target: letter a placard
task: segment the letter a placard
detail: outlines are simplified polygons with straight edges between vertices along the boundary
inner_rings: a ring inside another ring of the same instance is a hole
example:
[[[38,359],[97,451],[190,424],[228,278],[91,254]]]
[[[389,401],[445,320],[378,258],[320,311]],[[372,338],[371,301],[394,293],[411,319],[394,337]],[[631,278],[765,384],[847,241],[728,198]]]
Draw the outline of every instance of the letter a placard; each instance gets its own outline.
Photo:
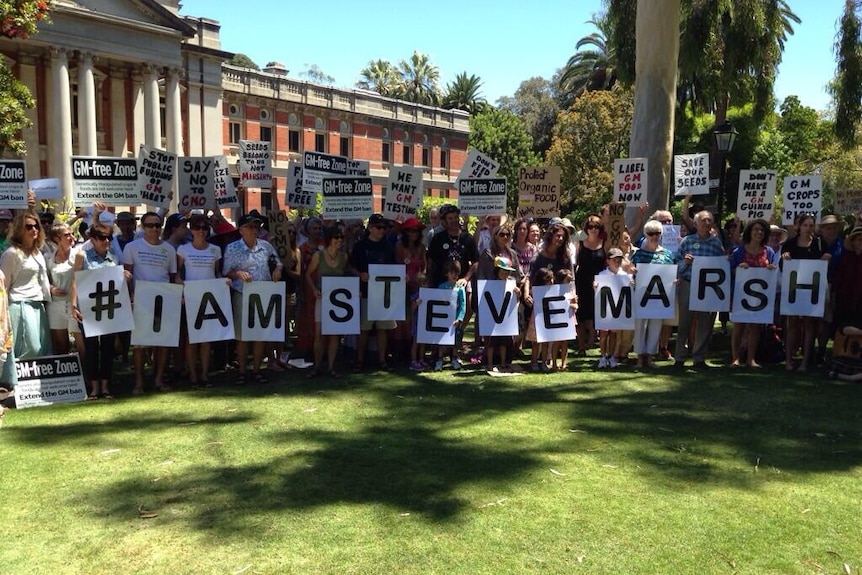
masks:
[[[120,266],[109,267],[75,272],[78,306],[83,317],[84,331],[89,338],[109,334],[134,330],[134,322],[129,292],[124,276],[124,268]]]
[[[218,279],[186,281],[184,285],[184,294],[186,319],[190,344],[229,340],[234,339],[235,335],[230,291],[224,278]]]

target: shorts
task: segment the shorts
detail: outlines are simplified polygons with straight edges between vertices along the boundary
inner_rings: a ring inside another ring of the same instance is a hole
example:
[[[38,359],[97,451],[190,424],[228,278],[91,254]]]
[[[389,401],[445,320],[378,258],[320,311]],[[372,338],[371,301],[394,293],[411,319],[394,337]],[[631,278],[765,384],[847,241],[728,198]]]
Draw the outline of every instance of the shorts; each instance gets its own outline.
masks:
[[[80,333],[78,322],[72,319],[70,303],[68,300],[49,301],[47,307],[49,326],[51,330],[67,330],[71,333]]]
[[[362,298],[360,303],[361,313],[361,323],[360,330],[364,332],[370,330],[375,327],[379,330],[391,330],[397,328],[397,323],[392,320],[387,320],[369,321],[367,318],[367,298]]]

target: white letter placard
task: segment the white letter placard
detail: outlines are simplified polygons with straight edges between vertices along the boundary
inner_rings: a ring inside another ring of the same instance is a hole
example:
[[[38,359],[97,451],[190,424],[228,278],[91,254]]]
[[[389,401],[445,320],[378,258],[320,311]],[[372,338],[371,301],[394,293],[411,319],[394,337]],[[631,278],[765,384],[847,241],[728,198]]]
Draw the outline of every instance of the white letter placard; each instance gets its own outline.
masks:
[[[729,260],[725,256],[698,256],[693,259],[690,289],[690,298],[689,307],[691,311],[714,312],[725,312],[730,310],[731,298],[730,286],[731,288]]]
[[[420,304],[418,310],[417,339],[418,343],[449,346],[455,344],[455,326],[458,292],[453,289],[420,288]]]
[[[576,338],[575,325],[576,327],[575,311],[571,304],[570,284],[554,284],[546,286],[537,286],[532,289],[532,294],[534,301],[534,314],[537,342],[540,343],[556,341],[570,341]]]
[[[136,281],[135,286],[135,302],[133,308],[135,327],[131,335],[131,344],[141,346],[170,347],[178,347],[180,326],[182,293],[182,286],[177,284],[162,282]]]
[[[675,283],[677,275],[677,266],[662,264],[641,264],[636,275],[634,315],[636,319],[673,319],[675,315],[676,295]]]
[[[359,278],[354,276],[323,276],[321,280],[321,291],[322,295],[321,310],[321,334],[326,335],[355,335],[360,333],[360,299]]]
[[[188,281],[184,282],[184,291],[185,309],[189,340],[190,344],[228,340],[234,339],[235,335],[231,302],[230,290],[224,277],[215,279]]]
[[[595,317],[595,328],[601,330],[634,330],[634,317],[632,307],[632,299],[631,278],[627,275],[612,275],[600,274],[595,277],[597,285],[595,290],[594,303],[596,312]]]
[[[828,262],[824,260],[785,260],[783,263],[781,291],[781,314],[789,316],[795,315],[822,318],[824,314],[824,302],[827,286],[827,274]]]
[[[260,281],[254,281],[243,284],[242,303],[242,315],[241,336],[244,341],[256,341],[283,342],[285,333],[285,294],[286,286],[285,282]]]
[[[735,323],[772,324],[774,319],[776,285],[779,278],[777,269],[757,268],[737,268],[734,287],[733,304],[729,319]]]
[[[375,321],[402,321],[406,319],[406,266],[402,264],[369,264],[368,269],[368,321]]]
[[[480,336],[514,336],[519,334],[518,321],[518,299],[514,293],[515,283],[513,279],[507,280],[478,280],[477,285],[479,301],[479,322]]]
[[[78,306],[83,317],[84,333],[86,337],[94,337],[114,333],[132,331],[135,326],[128,287],[126,283],[122,265],[75,272]]]

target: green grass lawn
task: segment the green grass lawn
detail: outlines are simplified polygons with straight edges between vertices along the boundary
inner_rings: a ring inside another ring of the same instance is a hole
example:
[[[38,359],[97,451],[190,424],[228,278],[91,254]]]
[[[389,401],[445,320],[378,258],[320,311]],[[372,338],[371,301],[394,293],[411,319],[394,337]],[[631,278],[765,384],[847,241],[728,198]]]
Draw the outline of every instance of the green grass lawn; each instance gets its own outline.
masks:
[[[573,373],[492,378],[481,372],[462,374],[379,373],[310,381],[294,371],[275,377],[268,386],[223,387],[9,412],[0,433],[3,445],[0,574],[241,573],[471,574],[530,573],[699,574],[859,574],[862,570],[862,421],[859,412],[862,385],[832,382],[817,374],[788,377],[780,367],[757,373],[719,369],[707,373],[594,371],[586,360],[575,360]]]

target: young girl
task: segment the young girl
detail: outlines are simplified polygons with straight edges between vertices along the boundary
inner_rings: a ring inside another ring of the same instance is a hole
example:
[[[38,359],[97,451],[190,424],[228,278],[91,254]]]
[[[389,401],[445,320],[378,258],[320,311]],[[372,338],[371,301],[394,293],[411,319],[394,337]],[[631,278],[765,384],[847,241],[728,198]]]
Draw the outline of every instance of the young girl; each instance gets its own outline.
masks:
[[[461,273],[461,266],[459,260],[447,260],[443,267],[443,271],[446,276],[447,280],[438,286],[441,289],[451,289],[456,291],[457,297],[455,327],[456,331],[455,340],[455,346],[438,346],[438,358],[435,364],[435,371],[442,371],[443,359],[448,350],[451,357],[451,365],[453,369],[460,370],[462,366],[456,355],[455,349],[460,346],[463,335],[463,324],[466,311],[466,292],[463,286],[456,285]]]
[[[600,358],[597,365],[598,369],[607,368],[616,368],[619,364],[615,354],[618,346],[618,330],[601,330],[599,339],[600,349]],[[597,276],[621,275],[628,276],[628,274],[622,269],[623,253],[619,248],[611,248],[608,252],[606,269],[600,272]],[[594,282],[594,287],[597,287],[597,282]]]
[[[552,342],[545,348],[549,353],[545,364],[550,364],[553,370],[567,371],[568,367],[567,361],[569,340]],[[573,285],[574,277],[570,269],[559,269],[555,275],[555,284],[562,285],[568,285],[570,288],[567,295],[571,306],[575,312],[578,308],[577,303],[578,299]],[[557,361],[558,357],[560,361],[559,367]]]
[[[496,371],[507,370],[510,366],[510,362],[513,352],[514,336],[491,336],[488,340],[488,344],[486,350],[486,363],[488,371]],[[506,281],[509,279],[511,273],[517,272],[511,260],[503,256],[496,256],[494,260],[495,279]],[[494,359],[495,351],[500,355],[500,368],[494,366]],[[513,294],[516,300],[520,294],[518,287],[514,286]]]
[[[532,342],[531,363],[531,371],[536,372],[540,371],[546,372],[551,371],[546,361],[539,359],[545,357],[546,348],[551,344],[537,342],[535,322],[535,307],[534,312],[530,318],[526,336],[527,341]],[[533,275],[530,282],[530,287],[550,285],[554,282],[554,273],[550,267],[540,267]]]
[[[418,327],[418,309],[422,302],[419,296],[421,287],[428,287],[427,282],[427,275],[423,272],[419,272],[415,277],[416,289],[409,296],[411,315],[411,333],[412,337],[410,369],[414,371],[423,371],[429,367],[424,361],[425,353],[425,344],[417,343]]]

